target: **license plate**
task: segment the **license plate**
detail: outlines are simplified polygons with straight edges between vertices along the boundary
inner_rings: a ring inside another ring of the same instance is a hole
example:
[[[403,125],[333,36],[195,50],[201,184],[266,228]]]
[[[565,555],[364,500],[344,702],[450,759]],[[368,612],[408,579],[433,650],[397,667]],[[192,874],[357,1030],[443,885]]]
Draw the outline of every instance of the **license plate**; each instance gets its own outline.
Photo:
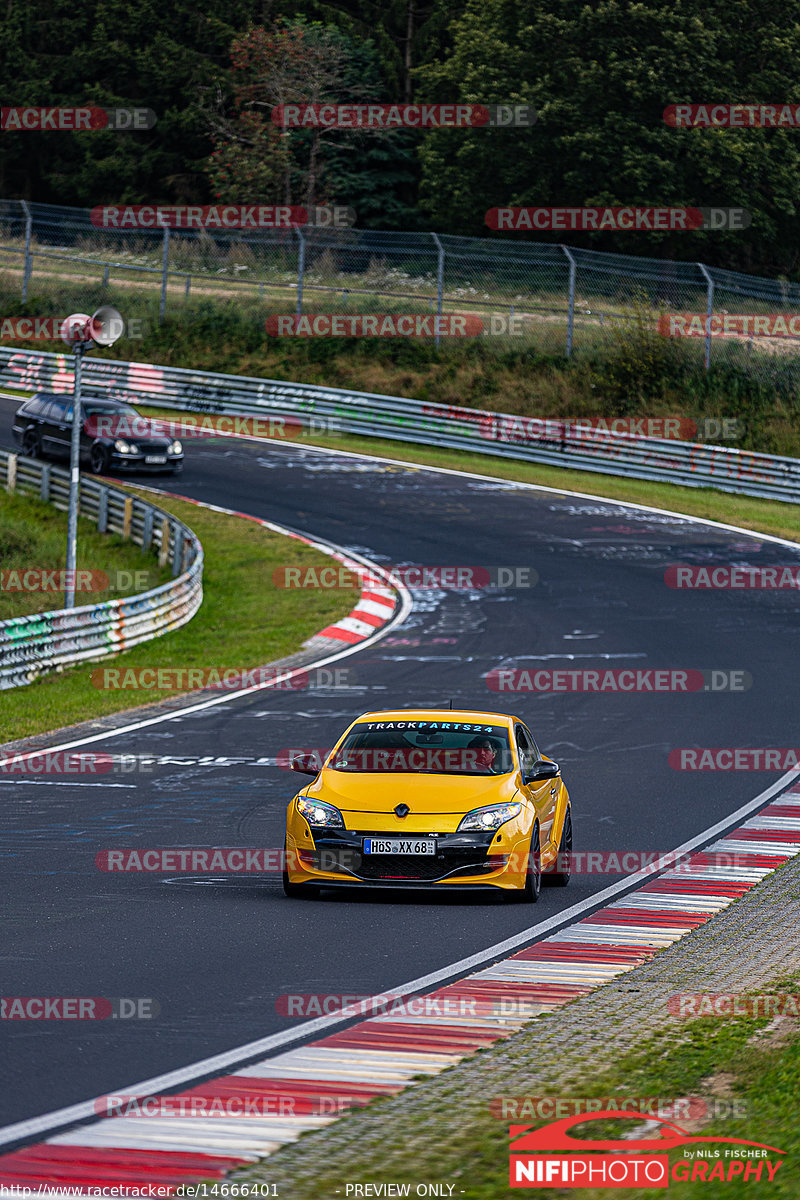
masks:
[[[364,838],[364,854],[415,855],[426,855],[431,856],[436,854],[436,839],[412,839],[378,838]]]
[[[150,464],[166,464],[167,460],[166,456],[151,455],[147,455],[145,458],[145,463]]]

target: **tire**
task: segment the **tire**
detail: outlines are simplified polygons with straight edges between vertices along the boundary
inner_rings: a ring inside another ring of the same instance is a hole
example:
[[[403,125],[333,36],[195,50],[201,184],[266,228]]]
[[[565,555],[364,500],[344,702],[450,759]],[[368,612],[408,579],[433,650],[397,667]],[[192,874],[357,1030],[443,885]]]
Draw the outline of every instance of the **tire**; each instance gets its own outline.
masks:
[[[543,877],[543,881],[550,886],[563,887],[568,885],[571,875],[571,859],[573,838],[571,816],[571,804],[567,809],[556,861],[560,860],[566,863],[566,869],[559,871],[546,872]]]
[[[27,456],[36,459],[41,457],[42,451],[40,434],[38,430],[35,426],[27,426],[23,432],[22,441],[22,445],[23,453]]]
[[[523,888],[518,891],[514,898],[520,903],[536,903],[540,894],[542,879],[541,865],[539,856],[540,844],[538,821],[532,833],[531,844],[526,871],[526,882]]]
[[[294,899],[314,899],[318,898],[320,891],[319,887],[315,885],[291,883],[289,876],[288,871],[285,866],[282,875],[283,890],[286,897]],[[287,857],[287,851],[285,846],[284,851],[284,856]]]
[[[92,473],[101,475],[106,473],[109,469],[110,455],[107,448],[96,443],[92,445],[90,452],[90,469]]]

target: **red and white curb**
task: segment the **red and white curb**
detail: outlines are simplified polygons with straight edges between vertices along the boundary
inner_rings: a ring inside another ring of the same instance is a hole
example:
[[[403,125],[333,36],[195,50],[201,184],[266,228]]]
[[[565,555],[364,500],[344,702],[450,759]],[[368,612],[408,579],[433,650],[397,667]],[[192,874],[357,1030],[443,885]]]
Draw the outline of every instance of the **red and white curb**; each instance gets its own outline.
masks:
[[[223,1179],[230,1171],[262,1159],[305,1132],[330,1124],[340,1112],[401,1091],[417,1076],[435,1074],[520,1029],[534,1015],[553,1011],[638,966],[719,912],[800,851],[800,782],[717,841],[635,890],[499,962],[415,999],[406,996],[400,1011],[366,1019],[299,1048],[281,1053],[162,1098],[180,1109],[223,1104],[227,1111],[245,1111],[248,1100],[270,1116],[108,1116],[0,1157],[0,1198],[18,1195],[21,1187],[57,1190],[121,1185],[163,1187],[162,1196],[172,1193],[180,1184]]]

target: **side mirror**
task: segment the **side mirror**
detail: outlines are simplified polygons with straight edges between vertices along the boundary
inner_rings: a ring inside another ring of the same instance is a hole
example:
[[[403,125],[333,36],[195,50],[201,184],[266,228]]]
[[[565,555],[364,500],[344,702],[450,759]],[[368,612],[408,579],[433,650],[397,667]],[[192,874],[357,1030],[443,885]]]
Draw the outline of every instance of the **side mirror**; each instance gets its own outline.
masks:
[[[291,770],[299,772],[307,775],[316,776],[319,772],[320,768],[314,764],[315,755],[311,754],[301,754],[292,759],[289,765]]]
[[[552,761],[538,760],[527,772],[523,772],[523,782],[527,784],[554,778],[560,774],[560,768],[558,764]]]

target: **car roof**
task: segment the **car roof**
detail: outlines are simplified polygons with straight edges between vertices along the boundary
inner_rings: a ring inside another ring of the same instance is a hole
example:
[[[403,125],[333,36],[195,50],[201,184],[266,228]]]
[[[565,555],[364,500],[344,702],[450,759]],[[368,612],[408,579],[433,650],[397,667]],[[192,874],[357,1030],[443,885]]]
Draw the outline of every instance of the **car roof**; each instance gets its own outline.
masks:
[[[72,392],[64,393],[53,393],[40,391],[22,401],[24,405],[36,400],[46,401],[55,400],[60,400],[72,403],[73,397]],[[121,406],[128,406],[128,402],[119,400],[115,398],[100,398],[84,397],[82,401],[83,406],[100,403],[105,404]]]
[[[401,710],[380,710],[366,713],[357,718],[355,723],[370,721],[398,721],[414,720],[476,723],[512,726],[514,722],[521,719],[508,714],[501,714],[479,710],[462,710],[417,708]]]

